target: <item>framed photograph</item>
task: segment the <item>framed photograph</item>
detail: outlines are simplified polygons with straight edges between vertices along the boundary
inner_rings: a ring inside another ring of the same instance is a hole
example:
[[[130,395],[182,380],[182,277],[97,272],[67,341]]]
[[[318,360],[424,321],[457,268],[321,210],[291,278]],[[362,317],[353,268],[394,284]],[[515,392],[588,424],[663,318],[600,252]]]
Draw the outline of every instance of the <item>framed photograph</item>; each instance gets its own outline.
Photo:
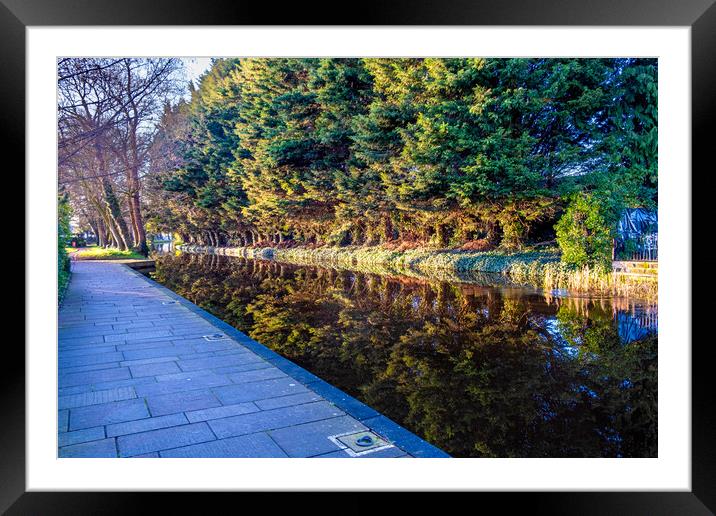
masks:
[[[7,151],[26,168],[26,348],[7,354],[1,507],[10,514],[96,513],[109,502],[122,513],[139,491],[421,491],[522,492],[549,513],[708,514],[716,508],[712,412],[705,345],[692,345],[693,325],[707,316],[692,292],[692,237],[707,219],[692,216],[692,206],[708,205],[709,174],[692,174],[705,160],[714,113],[716,8],[711,1],[587,3],[555,1],[362,4],[348,25],[319,17],[304,5],[278,10],[233,2],[160,4],[1,0],[3,127]]]

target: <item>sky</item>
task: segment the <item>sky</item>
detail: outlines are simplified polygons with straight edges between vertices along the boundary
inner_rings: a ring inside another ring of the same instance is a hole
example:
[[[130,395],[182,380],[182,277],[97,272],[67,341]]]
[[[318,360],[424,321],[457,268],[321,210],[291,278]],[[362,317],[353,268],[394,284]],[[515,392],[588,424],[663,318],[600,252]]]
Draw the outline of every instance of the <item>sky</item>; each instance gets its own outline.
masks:
[[[186,71],[187,78],[193,81],[194,85],[198,85],[198,79],[211,65],[211,57],[185,57],[180,59],[184,64]]]

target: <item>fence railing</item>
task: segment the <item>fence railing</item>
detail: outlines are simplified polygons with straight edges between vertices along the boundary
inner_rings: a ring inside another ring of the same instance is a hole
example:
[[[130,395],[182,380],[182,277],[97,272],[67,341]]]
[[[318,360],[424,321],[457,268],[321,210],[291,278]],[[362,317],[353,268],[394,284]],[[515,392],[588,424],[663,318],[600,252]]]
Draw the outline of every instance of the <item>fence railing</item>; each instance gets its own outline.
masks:
[[[614,249],[614,259],[618,260],[633,261],[658,261],[658,233],[644,235],[634,238],[615,240]]]

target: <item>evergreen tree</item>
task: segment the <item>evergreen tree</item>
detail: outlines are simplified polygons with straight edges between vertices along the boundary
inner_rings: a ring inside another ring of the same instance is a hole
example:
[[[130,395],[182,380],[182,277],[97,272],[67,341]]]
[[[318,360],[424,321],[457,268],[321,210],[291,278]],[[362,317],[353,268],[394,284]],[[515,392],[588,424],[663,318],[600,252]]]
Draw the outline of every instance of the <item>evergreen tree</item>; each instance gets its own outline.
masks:
[[[644,206],[652,208],[656,206],[658,178],[658,90],[657,61],[653,59],[625,59],[617,61],[613,74],[613,80],[610,90],[611,94],[608,123],[605,129],[603,148],[609,162],[608,173],[601,178],[604,183],[609,183],[624,205],[635,207]]]
[[[536,224],[543,235],[556,221],[575,192],[592,192],[607,209],[609,221],[626,205],[656,205],[657,168],[656,60],[645,59],[480,59],[476,58],[336,59],[216,59],[183,109],[185,129],[181,138],[182,162],[164,183],[177,196],[171,221],[180,221],[192,240],[215,245],[295,242],[299,244],[375,244],[396,241],[426,245],[518,248],[531,241]]]

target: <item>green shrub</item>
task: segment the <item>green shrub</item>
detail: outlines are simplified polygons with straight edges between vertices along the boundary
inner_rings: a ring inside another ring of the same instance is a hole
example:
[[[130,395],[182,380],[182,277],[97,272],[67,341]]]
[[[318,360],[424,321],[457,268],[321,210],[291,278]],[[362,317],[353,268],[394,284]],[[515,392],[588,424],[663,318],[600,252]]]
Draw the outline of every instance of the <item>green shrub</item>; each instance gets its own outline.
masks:
[[[65,195],[58,195],[58,239],[57,243],[58,247],[57,255],[58,275],[58,300],[61,300],[69,281],[70,273],[70,262],[65,248],[72,237],[70,228],[71,208],[69,204],[69,198]]]
[[[565,212],[555,226],[557,242],[562,252],[562,261],[569,266],[578,267],[596,267],[606,270],[610,268],[613,232],[602,203],[596,195],[581,193],[573,196],[570,203]]]

